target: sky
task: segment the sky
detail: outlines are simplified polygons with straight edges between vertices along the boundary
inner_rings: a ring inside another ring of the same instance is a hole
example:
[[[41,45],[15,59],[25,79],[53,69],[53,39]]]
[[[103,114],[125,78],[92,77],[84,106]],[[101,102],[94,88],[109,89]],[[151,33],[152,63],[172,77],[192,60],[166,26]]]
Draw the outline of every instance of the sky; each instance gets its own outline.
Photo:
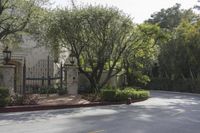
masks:
[[[141,23],[151,17],[149,16],[155,12],[160,11],[161,10],[159,9],[171,7],[177,3],[179,3],[183,6],[180,6],[184,9],[186,9],[194,7],[194,5],[198,4],[197,0],[73,0],[75,1],[77,5],[86,5],[90,4],[94,5],[98,5],[113,6],[118,8],[124,12],[132,17],[134,22],[137,23]],[[53,6],[56,7],[61,7],[70,6],[71,4],[70,0],[52,0],[50,1],[54,3]]]

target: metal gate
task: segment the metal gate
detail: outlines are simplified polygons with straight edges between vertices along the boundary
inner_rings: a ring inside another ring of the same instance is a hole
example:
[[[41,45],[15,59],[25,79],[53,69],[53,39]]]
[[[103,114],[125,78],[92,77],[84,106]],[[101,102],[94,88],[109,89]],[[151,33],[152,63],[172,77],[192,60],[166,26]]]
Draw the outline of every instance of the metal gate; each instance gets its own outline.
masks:
[[[23,83],[24,89],[23,88],[24,92],[22,93],[35,93],[39,94],[44,93],[49,93],[53,90],[54,91],[59,88],[59,89],[63,89],[63,67],[62,63],[57,66],[57,68],[56,68],[53,60],[48,56],[47,59],[38,61],[34,66],[26,68],[26,63],[24,63],[23,79],[24,79]],[[53,92],[51,92],[51,93],[55,93]],[[56,69],[58,70],[55,70]],[[56,87],[57,85],[57,88]],[[52,89],[53,88],[55,89]]]

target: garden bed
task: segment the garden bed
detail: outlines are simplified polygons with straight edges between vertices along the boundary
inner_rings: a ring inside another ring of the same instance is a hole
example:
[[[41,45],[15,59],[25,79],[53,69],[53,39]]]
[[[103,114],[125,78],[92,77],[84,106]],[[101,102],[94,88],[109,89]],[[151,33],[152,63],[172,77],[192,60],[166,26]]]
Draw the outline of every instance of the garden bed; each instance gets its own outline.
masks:
[[[0,113],[18,112],[33,111],[48,110],[61,109],[74,108],[87,107],[104,106],[111,105],[115,105],[126,104],[126,102],[89,102],[91,103],[79,104],[60,104],[54,105],[56,104],[52,105],[30,105],[18,106],[14,106],[0,107]],[[139,99],[137,100],[132,100],[132,103],[139,102],[146,100],[148,99]]]
[[[110,105],[125,104],[129,104],[135,102],[143,101],[149,98],[149,92],[144,90],[138,90],[131,88],[126,88],[122,90],[120,89],[104,89],[100,92],[102,93],[95,94],[91,94],[75,95],[77,96],[71,95],[65,95],[59,96],[58,94],[42,95],[32,95],[24,96],[26,102],[25,103],[35,103],[33,104],[22,104],[25,102],[21,102],[22,98],[17,97],[15,100],[19,101],[17,100],[21,101],[15,103],[21,103],[21,104],[17,104],[12,106],[0,107],[0,113],[17,112],[30,111],[45,110],[54,109],[73,108],[86,107],[101,106]]]

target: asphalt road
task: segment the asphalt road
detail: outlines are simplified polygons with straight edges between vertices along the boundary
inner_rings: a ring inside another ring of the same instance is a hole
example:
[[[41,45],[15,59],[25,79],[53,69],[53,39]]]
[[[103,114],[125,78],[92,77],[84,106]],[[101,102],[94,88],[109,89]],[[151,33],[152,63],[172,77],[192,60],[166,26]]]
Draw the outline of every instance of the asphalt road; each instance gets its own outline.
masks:
[[[0,114],[0,133],[200,133],[200,96],[194,96],[182,94],[176,94],[156,92],[151,92],[152,98],[140,103],[135,103],[131,105],[108,106],[74,109],[68,109],[45,111],[14,113]]]

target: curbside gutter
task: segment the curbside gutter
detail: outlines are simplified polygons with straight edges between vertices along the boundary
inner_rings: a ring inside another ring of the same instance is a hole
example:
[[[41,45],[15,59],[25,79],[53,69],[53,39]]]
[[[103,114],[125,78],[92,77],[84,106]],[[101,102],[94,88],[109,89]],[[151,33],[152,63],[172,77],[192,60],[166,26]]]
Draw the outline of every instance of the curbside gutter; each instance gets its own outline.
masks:
[[[0,113],[4,113],[17,112],[23,112],[32,111],[49,110],[64,109],[73,108],[90,107],[100,106],[115,105],[126,104],[126,102],[111,102],[113,103],[109,102],[96,102],[94,103],[86,104],[82,104],[68,105],[64,104],[56,105],[33,105],[17,106],[12,106],[4,107],[0,107]],[[146,99],[133,100],[131,101],[132,103],[139,102],[149,99],[148,98]]]

